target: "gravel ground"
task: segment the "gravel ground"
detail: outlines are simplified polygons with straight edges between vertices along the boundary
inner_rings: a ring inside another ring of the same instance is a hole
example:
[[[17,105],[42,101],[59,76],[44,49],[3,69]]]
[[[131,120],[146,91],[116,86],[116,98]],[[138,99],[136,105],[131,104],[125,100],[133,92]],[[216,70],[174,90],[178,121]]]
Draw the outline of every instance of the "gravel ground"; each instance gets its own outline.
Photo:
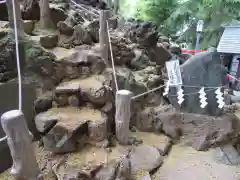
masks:
[[[166,158],[162,167],[152,176],[152,180],[240,180],[240,166],[230,166],[221,164],[214,160],[214,156],[217,150],[212,150],[205,152],[200,152],[195,150],[190,147],[188,147],[181,145],[174,145],[170,153]]]

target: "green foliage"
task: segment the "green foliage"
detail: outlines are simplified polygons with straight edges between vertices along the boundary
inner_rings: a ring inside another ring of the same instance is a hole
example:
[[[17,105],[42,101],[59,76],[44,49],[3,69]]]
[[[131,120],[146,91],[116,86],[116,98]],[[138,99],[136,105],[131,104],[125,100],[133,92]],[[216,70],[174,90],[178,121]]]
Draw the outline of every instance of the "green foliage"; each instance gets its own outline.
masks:
[[[184,40],[190,42],[195,43],[196,33],[196,25],[199,19],[204,20],[204,31],[202,34],[200,44],[200,48],[207,48],[210,46],[216,46],[222,33],[223,29],[221,26],[223,24],[230,24],[234,21],[240,21],[240,0],[187,0],[183,1],[171,0],[139,0],[136,16],[141,19],[150,20],[156,23],[159,27],[159,31],[167,35],[173,35],[187,26],[187,30],[180,35],[179,40]]]
[[[137,11],[135,16],[140,19],[144,19],[152,21],[156,23],[157,24],[162,24],[170,15],[175,9],[177,6],[177,0],[139,0],[138,4],[137,5]]]

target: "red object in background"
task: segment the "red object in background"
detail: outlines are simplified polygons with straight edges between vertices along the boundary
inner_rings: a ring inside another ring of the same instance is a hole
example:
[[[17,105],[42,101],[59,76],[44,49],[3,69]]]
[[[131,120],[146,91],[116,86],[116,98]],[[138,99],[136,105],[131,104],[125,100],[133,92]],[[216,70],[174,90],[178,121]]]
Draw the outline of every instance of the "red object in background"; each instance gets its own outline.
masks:
[[[228,81],[230,81],[230,76],[228,74],[226,77],[227,82]]]
[[[207,52],[207,50],[199,50],[195,51],[195,50],[181,49],[181,54],[185,54],[188,53],[194,55],[197,51],[197,53],[202,52]]]

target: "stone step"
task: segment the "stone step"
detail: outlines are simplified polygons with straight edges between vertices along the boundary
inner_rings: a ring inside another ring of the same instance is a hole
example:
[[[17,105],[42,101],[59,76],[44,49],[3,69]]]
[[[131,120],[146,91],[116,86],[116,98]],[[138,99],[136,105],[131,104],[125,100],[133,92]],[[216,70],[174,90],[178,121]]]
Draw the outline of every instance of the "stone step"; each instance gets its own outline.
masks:
[[[79,46],[77,47],[72,49],[68,49],[57,47],[50,50],[49,51],[53,53],[56,57],[56,62],[61,70],[65,75],[67,79],[73,79],[81,77],[85,77],[91,74],[98,74],[102,73],[106,66],[104,62],[99,53],[96,52],[89,47],[87,46]]]
[[[89,107],[79,108],[68,107],[66,108],[53,108],[45,112],[38,114],[35,118],[35,123],[38,131],[46,133],[43,138],[44,146],[46,150],[56,153],[62,153],[71,152],[76,150],[78,144],[85,143],[84,139],[85,137],[93,141],[98,141],[96,142],[104,141],[107,137],[107,116],[103,113],[98,110]]]
[[[108,80],[102,75],[92,75],[92,76],[85,78],[81,78],[62,83],[58,86],[56,87],[55,92],[55,100],[59,106],[64,106],[69,105],[74,106],[78,106],[84,102],[89,102],[93,104],[94,105],[101,106],[105,104],[108,100],[109,96],[109,88],[108,88],[104,86],[104,82]]]

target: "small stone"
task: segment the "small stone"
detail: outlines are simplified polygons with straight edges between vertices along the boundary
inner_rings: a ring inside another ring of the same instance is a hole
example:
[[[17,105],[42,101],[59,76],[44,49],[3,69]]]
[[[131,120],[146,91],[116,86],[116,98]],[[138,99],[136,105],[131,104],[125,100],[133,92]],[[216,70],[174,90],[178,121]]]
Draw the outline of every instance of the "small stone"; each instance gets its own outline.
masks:
[[[96,174],[95,179],[96,180],[115,180],[115,178],[116,170],[119,164],[116,160],[113,160],[111,161],[106,165]]]
[[[60,33],[64,35],[71,36],[72,35],[74,31],[73,27],[69,26],[66,22],[62,21],[60,21],[59,23],[58,21],[57,28]]]
[[[90,140],[98,142],[100,142],[106,139],[107,139],[107,117],[106,115],[102,113],[102,120],[94,121],[90,121],[88,125],[88,129],[89,135]]]
[[[68,100],[68,104],[73,107],[78,107],[80,103],[79,104],[79,100],[77,96],[73,95],[69,97]]]
[[[130,153],[130,157],[131,165],[133,172],[135,172],[141,170],[147,171],[150,172],[152,171],[161,165],[163,162],[162,156],[160,154],[157,148],[155,148],[146,144],[143,144],[137,147],[134,147]]]
[[[34,107],[36,114],[38,114],[42,112],[44,112],[51,108],[52,108],[53,97],[53,93],[52,92],[49,92],[45,93],[38,98],[34,103]]]
[[[59,95],[55,97],[55,101],[57,102],[58,106],[66,106],[68,103],[68,96],[64,94],[60,95]]]
[[[24,32],[27,34],[31,35],[34,29],[34,24],[35,26],[34,21],[29,20],[25,20],[23,26],[24,28]]]
[[[106,65],[102,59],[99,59],[91,65],[90,70],[93,74],[99,74],[103,72],[106,67]]]
[[[48,35],[40,37],[40,44],[45,48],[50,49],[56,47],[58,42],[58,35]]]
[[[36,127],[39,132],[44,133],[48,130],[49,130],[49,128],[53,127],[53,125],[57,123],[59,119],[58,118],[57,116],[53,116],[43,113],[38,114],[35,118],[35,123]]]

